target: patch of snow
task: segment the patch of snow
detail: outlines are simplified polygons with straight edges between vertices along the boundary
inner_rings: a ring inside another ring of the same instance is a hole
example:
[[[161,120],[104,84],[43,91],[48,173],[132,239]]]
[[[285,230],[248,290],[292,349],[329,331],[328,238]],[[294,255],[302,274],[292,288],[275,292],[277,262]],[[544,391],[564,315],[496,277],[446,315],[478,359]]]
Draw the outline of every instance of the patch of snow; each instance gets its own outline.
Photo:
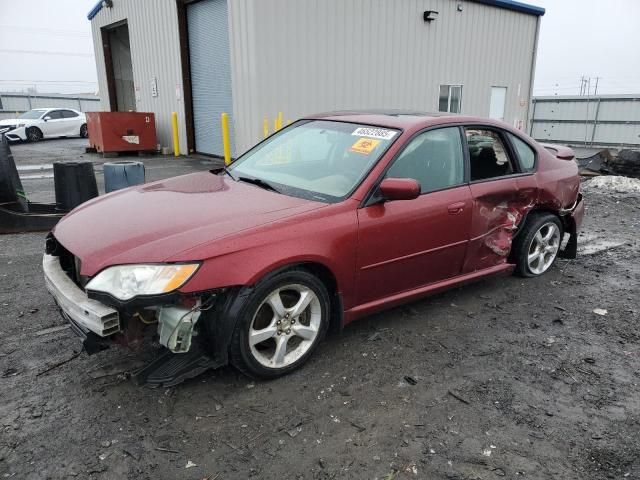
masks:
[[[612,249],[624,245],[625,241],[612,238],[602,238],[596,235],[590,234],[580,234],[578,241],[578,250],[581,255],[589,255]]]
[[[583,189],[588,192],[606,192],[629,193],[640,193],[640,179],[621,176],[599,176],[587,181],[583,185]]]

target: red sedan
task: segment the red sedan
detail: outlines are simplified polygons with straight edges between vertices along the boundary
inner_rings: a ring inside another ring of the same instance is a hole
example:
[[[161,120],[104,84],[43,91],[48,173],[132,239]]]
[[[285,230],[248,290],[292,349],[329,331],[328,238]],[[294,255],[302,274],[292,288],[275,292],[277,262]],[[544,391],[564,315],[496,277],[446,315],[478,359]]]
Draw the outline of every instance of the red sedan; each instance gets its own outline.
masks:
[[[570,149],[541,145],[519,131],[489,119],[449,115],[341,112],[301,119],[260,143],[224,169],[181,176],[119,191],[85,203],[63,219],[48,238],[43,264],[47,286],[77,333],[83,336],[89,353],[110,342],[136,346],[153,335],[168,352],[141,374],[145,382],[171,384],[208,368],[230,363],[251,376],[273,379],[303,365],[328,331],[338,329],[359,317],[487,276],[514,272],[527,278],[545,274],[559,255],[576,256],[576,238],[584,212],[577,167]]]

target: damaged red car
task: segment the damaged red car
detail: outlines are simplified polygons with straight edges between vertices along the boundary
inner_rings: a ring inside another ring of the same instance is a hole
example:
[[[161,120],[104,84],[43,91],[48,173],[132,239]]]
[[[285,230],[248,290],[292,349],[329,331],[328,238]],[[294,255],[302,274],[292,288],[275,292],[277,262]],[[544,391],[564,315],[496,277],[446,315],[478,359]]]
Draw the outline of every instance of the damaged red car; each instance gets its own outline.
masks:
[[[491,275],[514,273],[531,278],[548,272],[558,256],[575,257],[578,233],[584,212],[577,167],[569,148],[541,145],[519,131],[492,120],[464,116],[393,112],[341,112],[314,116],[297,121],[252,148],[226,168],[167,179],[115,192],[85,203],[66,216],[48,236],[43,263],[46,283],[64,315],[84,341],[87,352],[95,352],[109,344],[139,345],[145,342],[158,342],[165,352],[137,375],[142,382],[170,385],[209,369],[230,363],[252,377],[273,378],[294,370],[308,360],[326,333],[365,315]]]

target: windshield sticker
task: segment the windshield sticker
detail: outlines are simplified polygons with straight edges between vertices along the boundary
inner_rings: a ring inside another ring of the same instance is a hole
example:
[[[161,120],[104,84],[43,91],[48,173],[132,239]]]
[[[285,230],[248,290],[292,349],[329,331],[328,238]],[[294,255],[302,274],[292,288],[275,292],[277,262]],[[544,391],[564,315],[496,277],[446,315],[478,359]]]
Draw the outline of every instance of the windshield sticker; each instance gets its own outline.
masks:
[[[360,138],[353,144],[349,150],[351,152],[363,154],[368,155],[373,151],[380,142],[380,140],[375,140],[367,138]]]
[[[381,128],[363,127],[359,127],[351,134],[355,136],[375,138],[386,140],[390,140],[398,133],[395,131]]]

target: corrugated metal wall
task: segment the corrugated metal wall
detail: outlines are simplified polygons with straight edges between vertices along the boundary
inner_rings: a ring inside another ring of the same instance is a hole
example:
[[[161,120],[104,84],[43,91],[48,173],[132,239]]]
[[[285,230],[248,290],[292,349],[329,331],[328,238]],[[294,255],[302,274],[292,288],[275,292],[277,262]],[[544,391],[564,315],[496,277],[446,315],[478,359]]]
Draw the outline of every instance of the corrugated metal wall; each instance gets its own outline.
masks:
[[[13,118],[16,116],[16,112],[21,113],[29,110],[33,108],[46,108],[50,107],[69,108],[86,112],[100,110],[100,100],[98,97],[80,96],[51,95],[43,94],[31,95],[16,93],[0,93],[0,104],[2,107],[0,110],[0,119]]]
[[[530,127],[530,135],[538,140],[586,146],[640,146],[640,95],[603,95],[597,97],[571,96],[535,97],[532,102]]]
[[[462,113],[489,116],[491,86],[507,87],[505,122],[526,124],[529,100],[531,71],[535,46],[538,17],[495,7],[462,1],[442,0],[245,0],[230,2],[232,69],[236,126],[236,143],[239,154],[262,137],[262,119],[266,114],[271,119],[282,110],[288,120],[314,112],[339,109],[396,108],[438,111],[439,84],[463,84]],[[426,24],[421,16],[426,9],[439,11],[438,19]]]
[[[128,21],[134,81],[136,88],[136,101],[137,111],[150,111],[155,113],[158,139],[162,146],[172,146],[171,112],[177,111],[180,130],[180,151],[185,154],[187,149],[179,37],[178,31],[177,8],[175,0],[115,0],[112,8],[102,8],[92,20],[92,28],[99,87],[101,93],[103,110],[109,110],[109,101],[101,34],[100,28],[123,20]],[[153,97],[151,93],[152,80],[155,76],[159,96]]]
[[[187,6],[188,29],[195,140],[195,148],[197,152],[223,156],[223,144],[221,136],[221,113],[227,113],[233,123],[232,93],[227,0],[203,0]],[[234,151],[232,138],[231,145],[232,156]]]

